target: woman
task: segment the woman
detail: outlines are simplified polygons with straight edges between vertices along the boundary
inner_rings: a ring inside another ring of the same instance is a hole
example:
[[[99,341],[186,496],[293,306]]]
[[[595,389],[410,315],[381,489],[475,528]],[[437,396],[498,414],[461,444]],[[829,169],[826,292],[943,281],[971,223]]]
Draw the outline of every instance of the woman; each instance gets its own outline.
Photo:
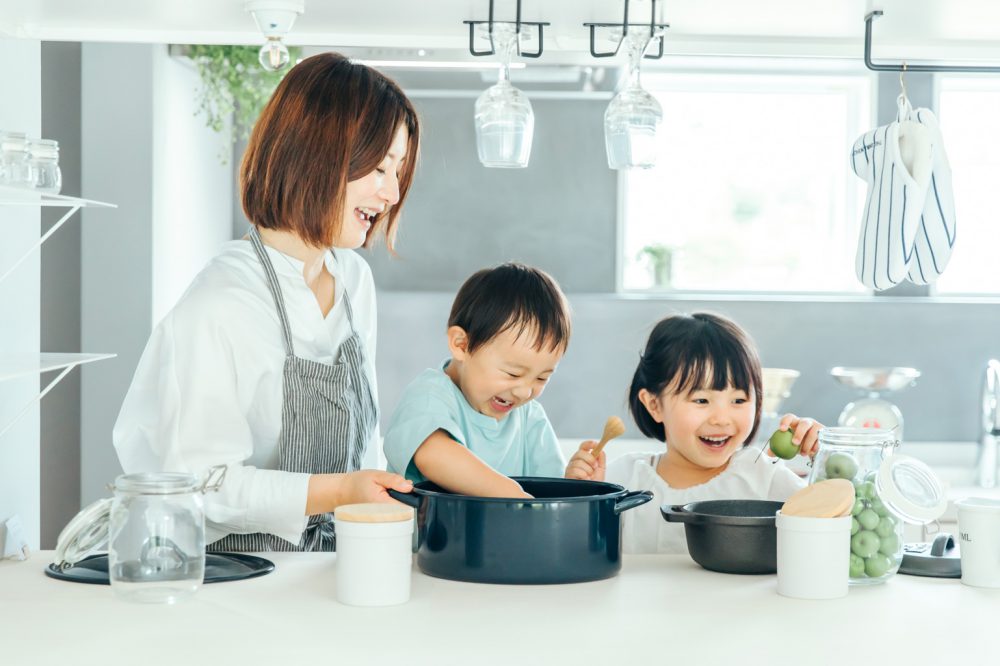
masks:
[[[370,244],[382,232],[391,251],[399,212],[413,177],[420,128],[414,109],[397,85],[376,71],[333,53],[312,56],[294,67],[280,83],[253,130],[241,168],[242,205],[253,226],[247,238],[229,243],[199,274],[177,304],[152,333],[113,431],[114,443],[125,472],[160,470],[205,473],[211,466],[225,464],[228,470],[220,491],[205,496],[207,535],[211,550],[334,550],[331,510],[344,503],[390,500],[386,488],[408,491],[412,486],[397,474],[358,470],[367,447],[377,442],[377,401],[374,368],[376,317],[374,286],[369,267],[352,249]]]

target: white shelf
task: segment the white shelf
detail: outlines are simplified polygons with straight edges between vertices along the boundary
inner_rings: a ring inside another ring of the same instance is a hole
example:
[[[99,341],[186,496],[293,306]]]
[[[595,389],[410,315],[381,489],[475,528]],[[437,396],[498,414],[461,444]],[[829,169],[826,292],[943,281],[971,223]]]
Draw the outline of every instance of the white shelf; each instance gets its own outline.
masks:
[[[58,370],[62,370],[50,383],[33,398],[6,424],[0,427],[0,438],[27,412],[33,404],[39,401],[49,392],[76,366],[115,357],[117,354],[75,353],[26,353],[22,354],[0,354],[0,381],[36,375]]]
[[[42,207],[57,207],[69,209],[36,243],[29,248],[0,275],[0,284],[24,261],[66,222],[78,210],[85,207],[118,208],[114,204],[62,195],[45,193],[30,189],[0,185],[0,205]]]
[[[0,354],[0,381],[41,374],[46,372],[69,368],[92,362],[115,357],[115,354],[77,353],[29,353],[25,354]]]
[[[0,185],[0,205],[15,205],[51,207],[66,207],[71,208],[94,207],[117,208],[115,204],[63,195],[47,193],[31,189]]]

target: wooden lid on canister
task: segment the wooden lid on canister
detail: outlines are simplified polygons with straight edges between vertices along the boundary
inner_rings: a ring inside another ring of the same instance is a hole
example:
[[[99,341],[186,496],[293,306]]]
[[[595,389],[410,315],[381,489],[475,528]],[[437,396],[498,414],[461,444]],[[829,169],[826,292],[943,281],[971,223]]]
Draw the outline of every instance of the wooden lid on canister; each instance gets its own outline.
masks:
[[[396,502],[390,503],[363,503],[338,506],[333,513],[336,521],[362,523],[381,523],[409,521],[413,519],[414,513],[413,508]]]
[[[808,486],[798,491],[787,500],[780,510],[783,515],[792,516],[827,518],[842,517],[850,514],[855,502],[855,490],[853,484],[847,479],[829,479]]]

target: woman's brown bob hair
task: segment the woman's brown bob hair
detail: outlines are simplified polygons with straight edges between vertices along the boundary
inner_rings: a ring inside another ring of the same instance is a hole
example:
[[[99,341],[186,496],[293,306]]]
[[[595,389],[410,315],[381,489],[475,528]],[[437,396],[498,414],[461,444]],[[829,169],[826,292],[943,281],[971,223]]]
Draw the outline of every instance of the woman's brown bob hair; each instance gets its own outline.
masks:
[[[324,53],[307,58],[291,69],[279,84],[253,129],[241,167],[242,206],[248,219],[258,227],[292,231],[312,247],[332,247],[342,224],[346,184],[372,172],[383,161],[400,126],[408,131],[407,153],[399,175],[399,202],[376,217],[367,234],[364,246],[369,247],[377,231],[384,231],[388,248],[392,251],[398,216],[413,178],[419,142],[419,124],[415,110],[399,86],[379,72],[334,53]]]

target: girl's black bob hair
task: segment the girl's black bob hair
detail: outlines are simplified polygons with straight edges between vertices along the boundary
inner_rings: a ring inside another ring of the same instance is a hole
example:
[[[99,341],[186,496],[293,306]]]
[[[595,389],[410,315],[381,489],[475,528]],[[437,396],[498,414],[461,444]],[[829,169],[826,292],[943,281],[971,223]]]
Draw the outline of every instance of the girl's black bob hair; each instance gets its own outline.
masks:
[[[629,409],[638,428],[648,437],[665,441],[665,425],[655,421],[639,398],[639,392],[644,389],[657,396],[669,387],[676,394],[686,394],[698,390],[723,390],[732,386],[755,396],[755,413],[753,426],[744,446],[752,441],[759,427],[762,403],[762,370],[756,347],[749,335],[732,320],[717,314],[700,312],[691,314],[675,314],[662,319],[653,328],[634,374],[629,391]]]

